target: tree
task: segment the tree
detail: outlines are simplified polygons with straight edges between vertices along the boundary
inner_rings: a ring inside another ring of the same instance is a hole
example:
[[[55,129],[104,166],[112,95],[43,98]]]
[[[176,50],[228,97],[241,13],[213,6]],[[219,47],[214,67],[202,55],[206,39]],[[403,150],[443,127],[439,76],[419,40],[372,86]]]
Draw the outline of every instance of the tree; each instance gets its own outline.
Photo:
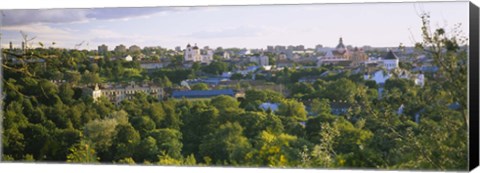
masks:
[[[343,78],[336,80],[328,84],[327,88],[325,90],[324,96],[329,99],[339,101],[339,100],[346,101],[350,103],[354,101],[354,97],[356,89],[356,84],[354,83],[350,80],[348,79]]]
[[[269,132],[277,134],[283,132],[283,126],[281,120],[278,116],[270,114],[266,114],[265,112],[258,112],[248,111],[236,117],[235,121],[240,123],[244,130],[244,134],[247,138],[252,139],[259,135],[262,131],[269,131]]]
[[[224,62],[218,61],[213,61],[208,65],[203,67],[203,71],[207,73],[218,75],[223,73],[224,72],[228,71],[228,64]]]
[[[207,136],[200,146],[200,150],[199,151],[200,155],[205,156],[212,158],[212,161],[216,162],[220,161],[223,162],[227,161],[231,164],[242,164],[245,160],[244,156],[251,150],[251,146],[247,138],[242,135],[244,129],[237,123],[232,123],[228,122],[220,126],[214,133]]]
[[[129,124],[125,125],[121,124],[115,128],[116,134],[113,139],[111,151],[112,151],[114,156],[112,159],[117,160],[132,156],[134,153],[137,146],[140,142],[140,134]]]
[[[217,109],[212,106],[208,106],[203,104],[199,104],[192,106],[189,111],[182,114],[182,119],[185,124],[181,127],[181,131],[183,135],[183,147],[182,154],[186,155],[194,153],[198,153],[199,149],[199,145],[200,145],[203,138],[207,135],[214,132],[219,126],[218,121],[219,113]]]
[[[94,163],[99,161],[99,159],[96,155],[96,154],[95,150],[86,143],[82,141],[82,142],[70,148],[70,153],[67,157],[67,162],[74,163]]]
[[[294,160],[297,158],[291,158],[291,155],[287,154],[291,147],[290,147],[293,142],[298,139],[294,136],[283,134],[274,134],[264,131],[260,133],[255,142],[256,150],[246,155],[248,160],[252,160],[251,164],[259,166],[282,167],[289,166],[289,162]]]
[[[195,84],[191,86],[191,89],[194,90],[209,90],[209,86],[207,84],[203,83],[197,83],[199,84]]]
[[[59,94],[58,94],[61,99],[62,99],[63,103],[70,104],[73,102],[73,97],[75,93],[76,92],[72,89],[72,85],[68,83],[63,83],[65,84],[61,84],[59,88]]]
[[[94,120],[86,124],[84,128],[84,134],[87,141],[91,144],[90,146],[100,153],[98,154],[105,157],[100,157],[106,159],[111,158],[111,157],[105,155],[108,155],[110,151],[109,150],[112,145],[114,134],[115,136],[115,129],[116,127],[119,123],[114,119],[109,118],[109,119],[98,120]]]
[[[150,119],[150,117],[146,116],[135,116],[131,118],[131,123],[134,128],[139,132],[142,137],[146,136],[150,131],[155,129],[156,127],[155,122]]]
[[[244,76],[240,73],[235,73],[231,75],[230,80],[240,80],[244,78]]]
[[[290,117],[297,121],[305,121],[307,118],[307,112],[303,103],[293,100],[284,100],[280,105],[277,114],[286,117]]]
[[[321,129],[323,130],[318,134],[321,138],[321,140],[320,144],[316,145],[311,153],[312,160],[310,164],[313,166],[318,167],[316,166],[327,168],[333,167],[335,164],[335,160],[336,154],[334,148],[334,139],[340,135],[340,132],[329,124],[327,123],[323,123]]]
[[[154,137],[148,136],[142,139],[142,140],[137,147],[136,151],[134,155],[135,156],[135,160],[140,161],[155,161],[158,159],[157,155],[160,154],[159,149],[157,145],[157,142]]]
[[[416,47],[432,57],[435,65],[439,67],[439,72],[443,77],[442,87],[453,100],[461,105],[462,115],[466,130],[468,129],[467,98],[467,65],[468,59],[467,52],[468,46],[467,39],[459,28],[462,24],[457,24],[454,30],[449,33],[448,34],[444,28],[436,28],[432,33],[432,29],[430,25],[430,16],[427,12],[421,15],[422,23],[422,41],[416,44]]]
[[[211,104],[221,112],[225,112],[230,109],[238,109],[240,104],[235,98],[229,96],[223,95],[219,95],[221,96],[217,96],[211,99]]]
[[[158,152],[162,152],[172,158],[176,159],[180,159],[182,155],[181,156],[182,146],[183,148],[182,140],[182,136],[181,132],[175,129],[155,129],[149,133],[151,137],[153,137],[156,141],[156,145],[158,148]]]
[[[313,113],[320,116],[326,116],[331,115],[331,110],[330,103],[328,99],[314,99],[311,104],[311,108]]]

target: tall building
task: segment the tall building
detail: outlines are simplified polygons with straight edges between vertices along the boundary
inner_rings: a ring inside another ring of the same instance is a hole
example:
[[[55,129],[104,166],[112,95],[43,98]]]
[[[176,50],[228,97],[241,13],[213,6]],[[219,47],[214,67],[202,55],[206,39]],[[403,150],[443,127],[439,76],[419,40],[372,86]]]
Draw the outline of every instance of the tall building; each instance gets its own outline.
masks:
[[[106,54],[104,53],[108,52],[108,46],[104,44],[103,44],[99,46],[98,47],[98,53],[101,54]]]
[[[359,48],[355,47],[352,52],[351,54],[352,66],[357,66],[363,64],[364,64],[364,62],[368,60],[368,55],[364,52],[362,48]]]
[[[344,66],[350,66],[351,62],[350,57],[351,59],[351,55],[349,51],[345,46],[343,43],[343,40],[340,36],[339,42],[335,49],[333,50],[329,50],[326,54],[325,56],[321,57],[317,63],[317,65],[330,64],[340,64]]]
[[[274,46],[267,46],[267,52],[273,53],[274,51]]]
[[[303,45],[297,45],[294,50],[301,51],[305,50],[305,46]]]

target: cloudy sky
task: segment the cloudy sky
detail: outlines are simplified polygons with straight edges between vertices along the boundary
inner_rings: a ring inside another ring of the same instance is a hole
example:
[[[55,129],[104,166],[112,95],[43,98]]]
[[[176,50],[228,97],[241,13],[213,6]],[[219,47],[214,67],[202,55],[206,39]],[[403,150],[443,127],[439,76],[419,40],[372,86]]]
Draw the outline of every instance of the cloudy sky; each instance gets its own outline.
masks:
[[[49,46],[54,42],[56,47],[74,48],[76,44],[83,43],[79,48],[86,49],[96,49],[97,45],[106,44],[111,51],[116,45],[160,46],[170,48],[177,46],[184,48],[187,43],[197,43],[199,47],[207,46],[214,47],[264,48],[268,45],[304,45],[309,48],[319,44],[329,47],[336,46],[339,37],[343,37],[345,44],[356,46],[370,45],[375,46],[397,46],[401,43],[405,45],[413,45],[415,40],[420,40],[420,31],[421,22],[418,14],[428,11],[432,17],[432,26],[444,26],[448,29],[453,28],[455,24],[461,23],[463,32],[468,36],[468,2],[424,2],[422,3],[390,3],[348,4],[291,5],[245,6],[218,6],[200,7],[112,8],[76,9],[22,10],[2,10],[0,30],[2,47],[7,47],[10,41],[16,46],[20,45],[22,37],[20,30],[30,37],[35,37],[33,43],[35,47],[40,41]]]

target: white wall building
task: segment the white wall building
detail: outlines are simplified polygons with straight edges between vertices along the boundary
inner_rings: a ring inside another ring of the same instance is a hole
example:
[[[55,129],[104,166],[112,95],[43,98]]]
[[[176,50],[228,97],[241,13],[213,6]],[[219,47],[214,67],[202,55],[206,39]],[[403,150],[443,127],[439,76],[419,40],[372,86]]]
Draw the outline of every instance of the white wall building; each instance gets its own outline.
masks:
[[[200,53],[200,51],[196,44],[193,47],[189,44],[187,44],[184,54],[184,60],[186,61],[190,61],[197,62],[202,61],[202,57]]]
[[[393,75],[389,73],[382,70],[377,70],[379,71],[376,71],[372,74],[365,74],[364,76],[364,80],[373,80],[378,84],[383,84]]]
[[[122,59],[126,60],[124,61],[133,61],[133,57],[129,55],[128,55]]]
[[[385,68],[385,69],[390,70],[392,70],[398,68],[399,64],[399,59],[390,49],[388,53],[383,60],[383,64]]]
[[[101,97],[104,96],[108,98],[111,102],[117,104],[126,99],[132,99],[135,94],[141,92],[143,92],[156,98],[160,100],[163,98],[163,88],[155,86],[145,85],[139,86],[141,85],[136,85],[133,82],[126,86],[110,86],[106,88],[102,89],[99,88],[97,84],[94,89],[95,90],[91,90],[91,95],[95,102],[96,101]]]
[[[423,87],[425,83],[424,79],[425,80],[424,74],[420,73],[421,74],[417,74],[417,76],[415,80],[415,84],[420,86]]]
[[[224,59],[225,59],[229,60],[230,58],[230,53],[228,51],[224,51],[223,55]]]

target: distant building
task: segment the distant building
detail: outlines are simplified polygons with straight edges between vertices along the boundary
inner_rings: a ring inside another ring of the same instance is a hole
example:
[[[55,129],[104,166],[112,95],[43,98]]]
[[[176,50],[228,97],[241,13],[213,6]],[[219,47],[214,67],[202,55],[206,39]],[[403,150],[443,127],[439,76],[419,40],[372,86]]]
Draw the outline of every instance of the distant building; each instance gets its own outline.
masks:
[[[180,46],[176,46],[175,49],[176,52],[181,52],[181,47]]]
[[[230,57],[230,53],[228,51],[224,51],[223,54],[224,59],[230,60],[228,59],[232,58]]]
[[[305,46],[303,45],[299,45],[295,47],[294,50],[299,51],[304,51],[305,50]]]
[[[286,51],[286,47],[284,46],[280,46],[278,45],[274,47],[274,51],[277,53],[284,52]]]
[[[203,54],[196,44],[193,47],[189,44],[188,43],[184,53],[184,59],[185,61],[198,62],[209,64],[213,59],[213,54],[214,54],[213,50],[209,49],[208,48],[203,50]]]
[[[108,98],[111,102],[117,104],[126,99],[132,99],[135,94],[141,92],[152,96],[160,100],[163,98],[163,94],[164,94],[163,90],[164,89],[159,87],[150,85],[137,85],[133,82],[128,85],[124,86],[120,85],[113,86],[109,86],[102,88],[100,88],[97,83],[93,90],[89,88],[85,88],[84,91],[92,97],[94,101],[97,101],[100,97],[104,96]]]
[[[330,50],[322,57],[320,57],[317,63],[317,66],[320,66],[330,64],[341,64],[344,66],[350,66],[351,62],[352,62],[350,59],[351,55],[349,51],[345,46],[343,43],[343,39],[341,37],[339,40],[339,43],[334,50]]]
[[[99,46],[98,47],[98,53],[100,54],[104,54],[108,52],[108,46],[104,44],[103,44]]]
[[[267,46],[267,50],[265,51],[272,53],[274,52],[274,46]]]
[[[260,104],[259,108],[265,110],[265,111],[270,110],[273,112],[277,111],[279,107],[279,104],[278,103],[274,103],[267,102]]]
[[[419,73],[421,74],[417,74],[417,75],[414,82],[415,82],[415,84],[420,86],[423,87],[425,83],[425,77],[423,73]]]
[[[390,70],[392,70],[398,68],[399,64],[399,59],[395,53],[394,54],[392,50],[389,50],[389,51],[383,60],[383,64],[385,69]]]
[[[243,49],[241,50],[237,53],[239,56],[246,56],[252,54],[250,50],[246,49]]]
[[[324,45],[319,44],[315,46],[315,52],[321,52],[323,49],[322,50],[323,46]]]
[[[144,69],[149,70],[162,68],[166,65],[165,64],[159,61],[143,61],[141,62],[140,63],[140,67]]]
[[[355,47],[352,52],[351,55],[351,59],[352,63],[351,65],[356,67],[357,66],[364,64],[368,59],[368,57],[366,53],[364,52],[362,48],[359,48]]]
[[[364,78],[364,80],[373,80],[377,83],[375,84],[383,84],[393,75],[388,72],[382,70],[378,70],[370,74],[369,73],[365,73]]]
[[[260,66],[268,66],[269,64],[269,60],[268,56],[254,56],[250,57],[250,62],[254,62],[258,64]]]
[[[214,52],[213,50],[208,48],[208,46],[205,46],[205,47],[201,55],[202,57],[202,58],[201,62],[204,63],[209,64],[213,59]]]
[[[201,61],[201,58],[200,51],[196,44],[193,47],[189,44],[187,44],[184,55],[184,60],[186,61],[190,61],[197,62]]]
[[[225,89],[223,90],[197,90],[177,91],[173,91],[172,93],[172,97],[178,99],[184,98],[189,99],[208,98],[214,97],[216,96],[225,95],[233,97],[235,96],[235,92],[231,89]]]
[[[133,57],[129,55],[125,56],[123,59],[126,61],[133,61]]]

